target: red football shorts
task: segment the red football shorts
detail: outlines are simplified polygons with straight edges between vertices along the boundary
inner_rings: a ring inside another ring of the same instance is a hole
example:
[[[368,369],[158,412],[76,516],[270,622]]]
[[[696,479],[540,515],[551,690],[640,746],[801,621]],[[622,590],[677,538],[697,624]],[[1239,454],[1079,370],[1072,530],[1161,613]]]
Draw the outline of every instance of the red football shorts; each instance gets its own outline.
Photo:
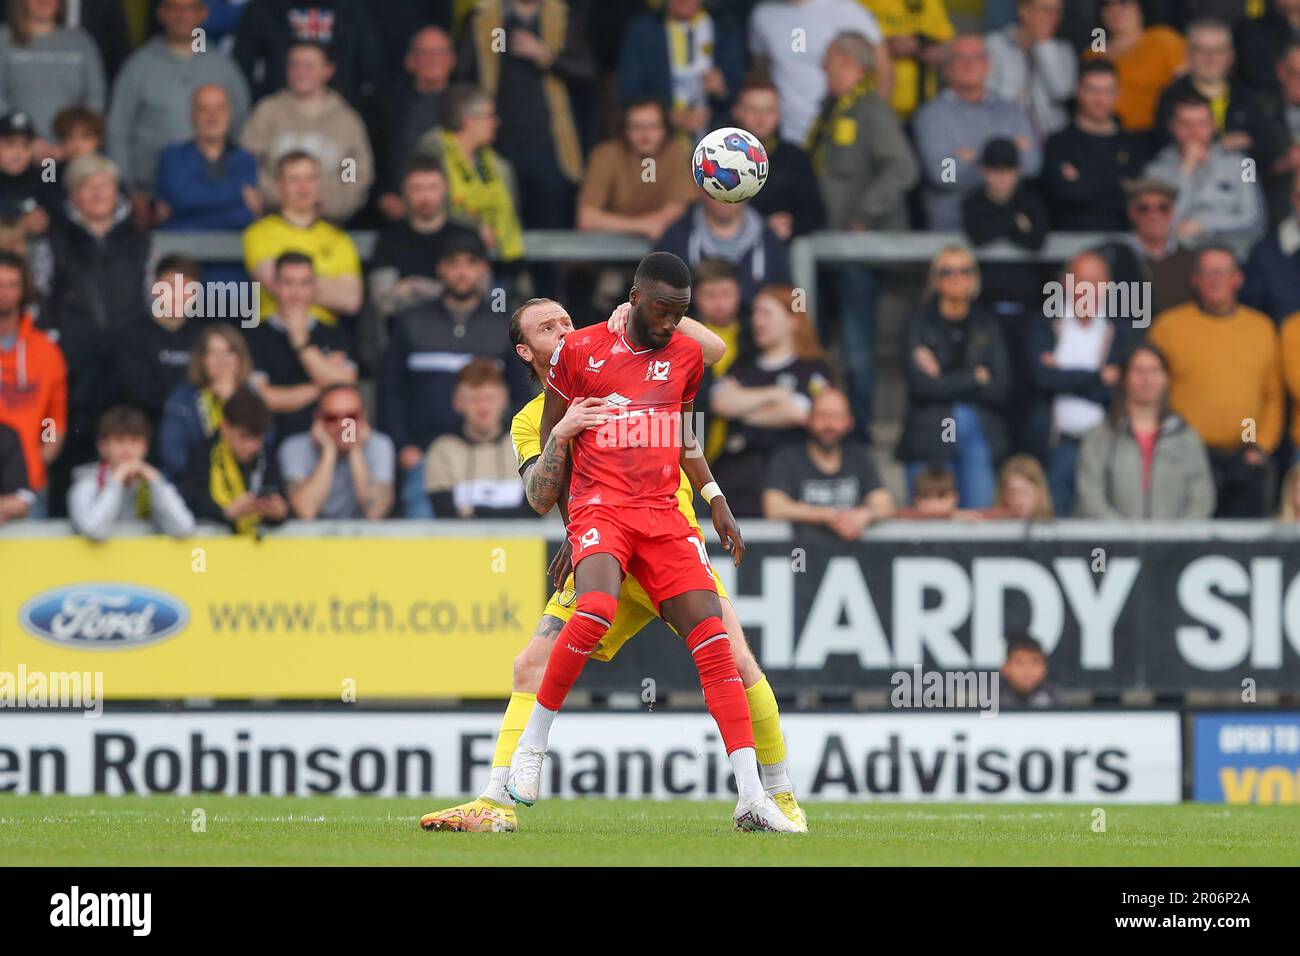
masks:
[[[666,508],[589,506],[571,514],[567,530],[572,548],[572,560],[575,570],[582,560],[594,554],[606,553],[615,556],[625,574],[635,576],[657,609],[664,601],[689,591],[700,590],[717,591],[703,538],[676,507]]]

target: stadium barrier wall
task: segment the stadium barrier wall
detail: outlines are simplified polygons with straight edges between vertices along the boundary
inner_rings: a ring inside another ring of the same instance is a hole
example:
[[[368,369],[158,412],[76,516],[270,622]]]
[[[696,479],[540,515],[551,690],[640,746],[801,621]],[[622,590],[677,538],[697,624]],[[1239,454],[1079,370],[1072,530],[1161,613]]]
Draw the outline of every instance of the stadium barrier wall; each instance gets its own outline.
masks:
[[[102,673],[106,699],[357,700],[502,698],[509,694],[512,660],[531,635],[547,595],[545,563],[561,532],[558,522],[295,523],[257,540],[215,532],[184,541],[128,535],[100,546],[69,535],[66,523],[16,524],[0,531],[0,673]],[[1300,553],[1294,528],[1263,522],[1137,524],[1065,521],[1048,524],[885,524],[854,545],[763,521],[744,524],[748,553],[739,570],[714,546],[713,558],[748,637],[779,695],[888,695],[902,674],[996,671],[1007,632],[1024,630],[1049,652],[1051,679],[1063,688],[1111,695],[1137,690],[1164,694],[1286,692],[1300,687]],[[579,689],[593,694],[669,701],[674,694],[698,696],[697,675],[671,632],[657,621],[610,662],[587,667]]]

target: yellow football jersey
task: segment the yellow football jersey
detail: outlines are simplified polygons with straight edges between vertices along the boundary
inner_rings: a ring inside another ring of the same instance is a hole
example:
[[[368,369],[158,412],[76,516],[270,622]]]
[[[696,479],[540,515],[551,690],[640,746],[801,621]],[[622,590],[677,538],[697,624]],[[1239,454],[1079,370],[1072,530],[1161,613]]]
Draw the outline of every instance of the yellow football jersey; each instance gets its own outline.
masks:
[[[541,454],[540,427],[546,392],[542,392],[523,407],[512,419],[510,433],[517,461],[517,468],[522,468],[525,463]],[[692,527],[698,529],[699,525],[693,507],[694,493],[685,472],[681,470],[679,487],[676,495],[679,509]]]
[[[307,228],[296,227],[277,214],[265,216],[245,229],[242,237],[245,267],[251,276],[255,266],[266,259],[273,259],[288,251],[302,252],[312,259],[317,278],[331,278],[343,275],[361,276],[361,263],[356,247],[346,233],[324,220],[318,220]],[[275,313],[276,302],[263,285],[260,295],[261,316],[265,318]],[[317,304],[311,308],[312,315],[320,321],[333,325],[338,317]]]

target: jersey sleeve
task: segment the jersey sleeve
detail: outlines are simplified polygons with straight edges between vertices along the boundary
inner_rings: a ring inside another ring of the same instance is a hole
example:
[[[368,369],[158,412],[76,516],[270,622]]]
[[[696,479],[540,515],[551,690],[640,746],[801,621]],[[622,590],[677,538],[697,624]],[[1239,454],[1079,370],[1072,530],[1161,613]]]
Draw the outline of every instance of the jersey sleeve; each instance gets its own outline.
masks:
[[[516,469],[522,469],[525,464],[541,454],[539,423],[528,414],[527,406],[512,418],[510,435],[516,458]]]
[[[575,368],[575,356],[578,349],[571,344],[566,348],[567,338],[561,340],[552,354],[549,368],[545,383],[546,387],[557,393],[567,401],[571,401],[574,394],[571,369]]]

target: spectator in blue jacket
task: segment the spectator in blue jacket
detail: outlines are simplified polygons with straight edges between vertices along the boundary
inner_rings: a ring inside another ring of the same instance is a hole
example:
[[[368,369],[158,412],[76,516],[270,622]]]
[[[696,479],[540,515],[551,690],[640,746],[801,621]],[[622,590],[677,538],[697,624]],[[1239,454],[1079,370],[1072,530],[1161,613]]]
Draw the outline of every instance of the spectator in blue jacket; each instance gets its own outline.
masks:
[[[1300,309],[1300,172],[1292,178],[1290,197],[1292,212],[1252,249],[1245,268],[1245,279],[1241,294],[1242,302],[1267,314],[1279,323]]]
[[[230,137],[232,108],[225,88],[215,84],[204,84],[193,93],[191,118],[195,133],[194,139],[169,145],[162,152],[159,162],[158,191],[161,229],[196,231],[243,230],[262,214],[260,196],[256,188],[257,177],[255,157],[234,144]]]
[[[749,202],[730,204],[706,197],[697,203],[662,234],[657,250],[671,252],[683,259],[694,269],[703,259],[719,259],[729,262],[736,268],[744,304],[752,303],[759,290],[768,284],[785,284],[791,282],[788,249]]]
[[[655,99],[669,107],[673,130],[693,138],[710,128],[725,124],[725,114],[737,95],[743,79],[744,57],[743,32],[725,17],[715,17],[705,10],[703,0],[666,0],[662,14],[643,12],[631,20],[624,32],[619,60],[619,98],[622,105],[645,99]]]
[[[212,440],[223,418],[224,403],[248,381],[254,368],[251,354],[240,331],[230,324],[213,323],[203,328],[192,351],[186,380],[175,387],[166,399],[156,442],[156,452],[164,472],[172,481],[179,481],[185,470],[191,450],[196,446]]]

